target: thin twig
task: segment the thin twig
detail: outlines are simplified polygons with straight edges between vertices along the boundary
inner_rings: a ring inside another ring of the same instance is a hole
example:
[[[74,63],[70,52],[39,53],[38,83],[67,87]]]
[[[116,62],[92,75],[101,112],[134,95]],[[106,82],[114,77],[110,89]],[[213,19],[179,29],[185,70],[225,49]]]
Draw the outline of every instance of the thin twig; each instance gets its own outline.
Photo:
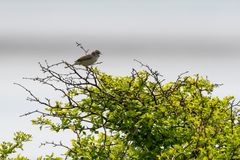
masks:
[[[85,53],[86,55],[88,53],[89,49],[86,50],[82,45],[81,43],[76,42],[78,48],[79,46]]]

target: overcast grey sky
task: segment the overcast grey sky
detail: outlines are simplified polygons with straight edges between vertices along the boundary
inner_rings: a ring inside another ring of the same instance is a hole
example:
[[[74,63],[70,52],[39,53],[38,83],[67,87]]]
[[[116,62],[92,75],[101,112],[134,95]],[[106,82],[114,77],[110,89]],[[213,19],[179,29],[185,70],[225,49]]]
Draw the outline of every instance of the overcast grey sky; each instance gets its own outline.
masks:
[[[151,66],[164,75],[167,80],[173,80],[179,74],[188,70],[192,74],[200,73],[215,82],[225,84],[215,93],[220,96],[233,95],[240,97],[239,55],[240,47],[240,2],[236,0],[203,0],[199,1],[191,0],[174,0],[170,1],[156,0],[149,1],[145,0],[122,0],[117,2],[108,0],[97,1],[97,0],[88,1],[76,0],[66,1],[60,0],[42,1],[26,0],[8,0],[0,2],[0,70],[1,74],[0,85],[1,90],[0,95],[1,110],[0,115],[0,141],[9,140],[12,136],[13,131],[22,130],[34,135],[33,142],[27,145],[25,154],[34,157],[40,153],[50,153],[50,149],[38,148],[39,143],[47,139],[52,140],[53,135],[48,132],[38,132],[37,127],[32,127],[29,120],[33,117],[23,118],[17,117],[21,114],[35,109],[35,104],[25,101],[27,93],[11,83],[20,82],[42,96],[51,95],[47,90],[28,82],[22,80],[21,77],[38,75],[39,71],[37,63],[42,62],[46,59],[52,64],[61,60],[72,62],[82,54],[81,50],[75,46],[75,41],[81,42],[87,48],[91,50],[98,49],[102,51],[104,55],[99,59],[104,62],[100,67],[103,71],[116,75],[128,75],[132,67],[139,67],[132,59],[137,59]],[[57,140],[63,138],[54,136]]]

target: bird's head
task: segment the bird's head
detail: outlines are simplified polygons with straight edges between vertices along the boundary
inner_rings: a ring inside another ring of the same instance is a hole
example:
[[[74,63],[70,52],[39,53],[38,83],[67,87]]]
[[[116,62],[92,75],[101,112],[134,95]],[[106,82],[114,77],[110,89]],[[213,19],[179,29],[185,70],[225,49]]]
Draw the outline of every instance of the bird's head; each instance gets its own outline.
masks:
[[[103,54],[98,50],[96,50],[91,53],[94,57],[95,56],[99,57],[101,55],[99,54]]]

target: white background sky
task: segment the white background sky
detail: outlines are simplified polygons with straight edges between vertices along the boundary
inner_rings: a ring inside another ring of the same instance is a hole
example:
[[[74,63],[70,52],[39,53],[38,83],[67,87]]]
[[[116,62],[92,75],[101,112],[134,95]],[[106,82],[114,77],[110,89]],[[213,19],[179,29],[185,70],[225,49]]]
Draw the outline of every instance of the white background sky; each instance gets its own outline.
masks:
[[[1,74],[0,83],[1,90],[0,95],[0,140],[10,140],[14,131],[22,130],[33,135],[33,142],[27,144],[25,154],[33,159],[38,155],[48,153],[52,151],[49,147],[38,148],[41,142],[53,139],[53,135],[47,131],[40,132],[36,127],[32,127],[30,120],[34,116],[23,118],[17,117],[21,114],[35,109],[35,104],[25,101],[27,94],[12,82],[20,82],[41,96],[52,96],[49,90],[20,79],[25,76],[30,77],[40,73],[37,63],[42,62],[46,59],[52,64],[61,60],[72,62],[82,54],[81,50],[75,47],[75,41],[83,43],[85,47],[92,50],[99,49],[104,53],[100,60],[104,62],[100,67],[105,72],[116,75],[129,75],[132,67],[139,67],[132,59],[137,59],[151,66],[165,76],[166,80],[173,80],[181,73],[189,70],[191,74],[199,73],[215,82],[225,84],[215,93],[220,96],[233,95],[240,97],[239,53],[240,49],[240,9],[240,2],[236,0],[205,0],[197,1],[191,0],[173,1],[151,0],[114,1],[106,0],[99,1],[95,0],[89,1],[73,0],[69,1],[53,0],[30,1],[2,0],[0,4],[0,70]],[[54,140],[63,138],[55,136]]]

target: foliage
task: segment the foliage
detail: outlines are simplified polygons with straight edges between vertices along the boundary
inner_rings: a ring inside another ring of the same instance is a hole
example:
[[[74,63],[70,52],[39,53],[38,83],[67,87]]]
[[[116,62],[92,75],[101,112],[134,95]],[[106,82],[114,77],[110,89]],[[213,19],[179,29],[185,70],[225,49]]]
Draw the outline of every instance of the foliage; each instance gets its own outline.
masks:
[[[17,155],[17,157],[13,158],[9,158],[10,155],[17,152],[17,149],[19,149],[23,150],[23,142],[31,141],[31,135],[23,133],[24,132],[16,132],[14,135],[14,139],[13,137],[14,142],[2,142],[0,145],[0,159],[3,160],[7,159],[12,160],[28,160],[27,158],[20,155],[21,154]]]
[[[30,90],[19,84],[22,87],[30,94],[29,100],[36,102],[43,106],[43,110],[37,110],[24,114],[26,115],[37,113],[38,117],[31,122],[35,125],[39,125],[42,128],[48,128],[55,132],[70,130],[76,135],[71,139],[72,145],[68,146],[61,143],[45,143],[56,146],[60,146],[66,148],[65,158],[74,159],[174,159],[237,159],[240,155],[240,148],[239,105],[232,96],[228,96],[221,99],[211,94],[220,85],[211,83],[208,79],[198,75],[190,76],[183,74],[179,75],[175,82],[166,82],[158,72],[154,71],[148,66],[140,63],[145,69],[138,71],[133,69],[130,76],[114,76],[104,73],[93,67],[84,69],[73,66],[65,62],[61,62],[53,65],[44,65],[40,64],[41,69],[45,75],[44,77],[28,78],[31,80],[36,81],[53,88],[56,91],[61,93],[62,97],[56,103],[49,99],[42,100],[35,96]],[[64,73],[57,71],[61,66],[69,68],[64,69]]]

